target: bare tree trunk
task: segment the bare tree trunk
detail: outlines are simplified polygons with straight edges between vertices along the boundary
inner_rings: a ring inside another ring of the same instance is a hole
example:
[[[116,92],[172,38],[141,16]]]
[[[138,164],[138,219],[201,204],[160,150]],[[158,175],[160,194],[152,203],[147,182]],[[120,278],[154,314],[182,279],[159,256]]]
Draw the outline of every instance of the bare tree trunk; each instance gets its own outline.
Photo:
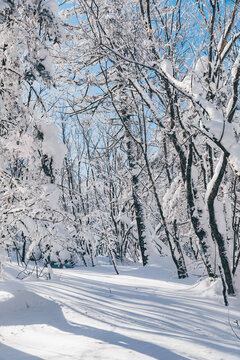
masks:
[[[207,272],[209,277],[216,277],[216,274],[213,272],[211,263],[210,258],[209,250],[208,249],[209,247],[206,242],[207,236],[206,232],[201,225],[201,223],[199,217],[195,214],[197,214],[196,203],[194,202],[194,198],[192,186],[192,176],[191,172],[192,166],[192,160],[193,152],[192,145],[190,142],[189,148],[189,152],[187,166],[186,182],[187,194],[187,200],[190,213],[191,221],[192,225],[194,229],[195,233],[199,240],[199,242],[203,252],[203,257],[204,265],[206,266]]]
[[[222,162],[218,166],[218,173],[213,184],[212,183],[212,188],[207,201],[208,208],[209,214],[209,223],[213,239],[216,241],[221,262],[226,282],[227,286],[228,294],[233,296],[235,293],[233,283],[232,275],[228,259],[226,247],[225,242],[223,236],[220,232],[217,224],[214,205],[214,202],[218,193],[219,187],[221,183],[227,164],[227,160],[225,154],[222,154],[220,161]]]
[[[134,149],[135,145],[131,136],[130,131],[130,116],[126,115],[126,111],[122,111],[122,120],[124,121],[126,142],[127,151],[127,155],[131,177],[132,189],[132,193],[136,218],[139,245],[141,253],[143,266],[147,265],[148,261],[147,249],[146,232],[145,220],[143,207],[139,195],[139,181],[137,172],[136,155]]]
[[[180,278],[184,278],[188,277],[187,267],[186,266],[181,247],[179,240],[174,234],[173,239],[175,246],[175,248],[173,245],[171,241],[171,237],[163,211],[160,200],[158,194],[155,182],[153,178],[149,163],[146,152],[144,152],[144,157],[147,170],[150,181],[152,186],[153,192],[157,205],[158,210],[162,221],[167,241],[168,244],[170,249],[171,255],[175,265],[176,265],[178,276]],[[176,222],[175,224],[175,234],[176,232]]]

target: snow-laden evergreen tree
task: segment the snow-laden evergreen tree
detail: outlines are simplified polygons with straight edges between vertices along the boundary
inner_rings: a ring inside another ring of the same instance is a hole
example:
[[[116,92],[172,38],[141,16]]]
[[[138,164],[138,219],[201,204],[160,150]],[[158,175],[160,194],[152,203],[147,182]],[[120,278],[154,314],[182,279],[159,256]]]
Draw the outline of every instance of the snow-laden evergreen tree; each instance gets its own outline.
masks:
[[[67,254],[67,247],[71,247],[70,243],[66,244],[67,231],[60,224],[63,220],[63,215],[59,212],[58,199],[59,194],[56,183],[65,153],[65,147],[59,139],[57,128],[48,117],[47,110],[47,104],[41,94],[45,88],[49,90],[54,83],[52,75],[53,64],[50,52],[52,47],[59,46],[61,39],[61,28],[57,15],[57,4],[53,1],[31,0],[15,1],[5,0],[0,2],[0,175],[0,206],[1,246],[10,250],[14,247],[18,254],[21,261],[26,263],[28,259],[37,260],[42,257],[45,263],[56,262],[63,264],[65,260],[70,260],[71,255]]]

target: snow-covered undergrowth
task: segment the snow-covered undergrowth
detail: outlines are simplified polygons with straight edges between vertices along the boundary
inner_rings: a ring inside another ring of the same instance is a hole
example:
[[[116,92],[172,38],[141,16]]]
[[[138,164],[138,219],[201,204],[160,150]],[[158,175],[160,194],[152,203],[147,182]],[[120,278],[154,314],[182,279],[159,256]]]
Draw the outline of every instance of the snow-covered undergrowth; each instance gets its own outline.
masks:
[[[240,352],[240,343],[236,336],[240,336],[240,322],[239,301],[237,297],[230,300],[229,310],[224,305],[218,284],[210,284],[206,280],[196,284],[196,277],[180,281],[176,279],[171,271],[166,271],[163,266],[151,266],[144,268],[133,266],[120,266],[120,276],[115,275],[112,268],[108,264],[92,268],[60,269],[54,271],[55,277],[51,282],[31,277],[21,281],[15,278],[18,270],[16,265],[5,265],[3,279],[0,283],[0,360],[86,360],[98,359],[105,360],[146,360],[150,359],[173,360],[195,359],[200,360],[238,360]]]

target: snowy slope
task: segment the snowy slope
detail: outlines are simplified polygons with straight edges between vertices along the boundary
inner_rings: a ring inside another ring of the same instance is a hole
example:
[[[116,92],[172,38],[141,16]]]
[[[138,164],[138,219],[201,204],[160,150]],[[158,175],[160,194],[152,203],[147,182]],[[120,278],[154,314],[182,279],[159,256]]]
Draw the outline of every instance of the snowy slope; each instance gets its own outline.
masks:
[[[91,269],[82,268],[57,270],[53,281],[37,280],[33,277],[21,281],[15,279],[17,268],[13,265],[5,265],[5,279],[0,282],[0,360],[91,360],[95,359],[108,360],[148,360],[152,359],[173,360],[195,359],[200,360],[236,360],[240,358],[240,342],[233,333],[229,324],[227,308],[223,306],[222,298],[217,289],[217,285],[208,286],[207,281],[193,285],[194,278],[183,281],[177,280],[171,272],[166,272],[163,267],[152,266],[145,269],[131,266],[119,268],[120,276],[115,275],[111,267],[106,265]],[[234,331],[240,336],[240,329],[235,321],[240,321],[239,302],[237,298],[231,300],[229,319]]]

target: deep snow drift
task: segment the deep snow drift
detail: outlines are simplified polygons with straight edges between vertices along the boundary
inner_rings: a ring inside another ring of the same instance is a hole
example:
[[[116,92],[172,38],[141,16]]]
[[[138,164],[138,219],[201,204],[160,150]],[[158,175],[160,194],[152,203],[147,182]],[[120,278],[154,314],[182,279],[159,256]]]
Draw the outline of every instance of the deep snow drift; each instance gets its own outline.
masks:
[[[119,267],[120,275],[115,275],[111,266],[104,265],[93,268],[83,268],[54,270],[55,276],[51,281],[36,278],[32,276],[21,281],[15,278],[19,269],[14,265],[5,265],[3,278],[0,282],[0,360],[91,360],[95,359],[108,360],[148,360],[152,359],[169,360],[195,359],[200,360],[239,360],[240,356],[240,323],[239,301],[237,297],[230,300],[230,308],[224,307],[219,284],[209,284],[207,280],[196,283],[196,277],[181,281],[177,280],[173,272],[164,270],[164,260],[162,266],[151,266],[144,268],[133,266]]]

